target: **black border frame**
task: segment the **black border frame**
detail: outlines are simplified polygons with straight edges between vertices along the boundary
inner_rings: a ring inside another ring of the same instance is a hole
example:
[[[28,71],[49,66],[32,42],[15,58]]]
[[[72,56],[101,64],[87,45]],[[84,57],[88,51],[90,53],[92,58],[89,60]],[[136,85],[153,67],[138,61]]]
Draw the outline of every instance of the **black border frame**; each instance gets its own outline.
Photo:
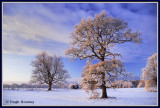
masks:
[[[143,0],[145,1],[141,0],[140,1],[136,0],[130,0],[132,1],[124,0],[99,0],[100,1],[94,0],[45,0],[47,1],[41,0],[19,0],[21,1],[17,0],[2,0],[1,3],[1,107],[55,107],[59,108],[57,107],[159,107],[159,102],[160,104],[159,97],[159,77],[160,73],[159,75],[158,73],[158,101],[157,99],[158,103],[157,103],[158,105],[157,106],[153,105],[153,106],[152,105],[148,106],[131,106],[133,105],[129,106],[130,105],[126,106],[127,105],[123,106],[53,106],[55,105],[51,106],[33,106],[35,105],[31,106],[30,105],[28,106],[22,106],[6,105],[4,106],[3,103],[2,95],[4,94],[2,94],[3,88],[2,73],[2,53],[3,55],[2,50],[2,19],[3,21],[2,17],[3,13],[2,10],[3,12],[2,8],[3,8],[2,6],[4,5],[2,5],[5,1],[5,3],[9,2],[7,3],[12,2],[17,2],[21,3],[25,2],[29,2],[33,3],[31,2],[37,3],[41,2],[44,3],[42,2],[46,3],[46,2],[50,3],[53,2],[51,3],[62,2],[69,2],[67,3],[74,2],[88,2],[92,3],[97,2],[99,3],[104,2],[108,3],[111,2],[124,2],[128,3],[133,2],[154,2],[158,4],[157,11],[158,9],[157,15],[158,19],[157,22],[158,20],[157,24],[158,22],[157,28],[158,26],[157,31],[158,29],[157,33],[158,31],[157,38],[158,39],[157,42],[158,42],[157,44],[158,48],[157,46],[158,60],[158,70],[159,68],[159,51],[160,53],[159,48],[159,0]],[[158,72],[159,73],[159,69]]]

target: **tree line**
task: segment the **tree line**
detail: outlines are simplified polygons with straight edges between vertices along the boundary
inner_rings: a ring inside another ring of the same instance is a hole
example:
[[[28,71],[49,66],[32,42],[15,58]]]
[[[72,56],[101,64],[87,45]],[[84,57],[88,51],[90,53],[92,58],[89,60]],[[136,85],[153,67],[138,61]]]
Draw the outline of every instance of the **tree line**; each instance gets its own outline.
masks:
[[[17,90],[23,88],[31,88],[29,89],[34,88],[48,88],[48,85],[46,84],[29,84],[25,83],[19,84],[14,83],[12,84],[3,84],[3,88],[5,89],[12,90]],[[140,86],[138,86],[140,81],[141,80],[134,80],[128,81],[118,80],[120,81],[112,82],[112,86],[113,84],[115,88],[135,88]],[[52,85],[53,88],[61,88],[76,89],[82,89],[82,86],[84,86],[79,83],[64,83],[66,84],[61,85],[63,84],[57,85]],[[110,85],[109,88],[112,88]],[[141,86],[139,87],[143,87],[145,86]],[[98,87],[101,88],[101,86]]]

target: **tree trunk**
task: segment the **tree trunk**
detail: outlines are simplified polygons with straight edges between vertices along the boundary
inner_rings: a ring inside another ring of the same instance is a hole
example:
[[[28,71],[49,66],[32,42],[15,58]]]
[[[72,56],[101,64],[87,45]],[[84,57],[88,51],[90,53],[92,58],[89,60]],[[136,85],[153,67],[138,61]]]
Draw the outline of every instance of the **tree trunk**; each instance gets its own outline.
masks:
[[[102,73],[102,98],[107,98],[107,93],[105,83],[104,78],[105,80],[105,73]]]
[[[48,91],[50,91],[52,86],[52,83],[50,81],[48,84]]]

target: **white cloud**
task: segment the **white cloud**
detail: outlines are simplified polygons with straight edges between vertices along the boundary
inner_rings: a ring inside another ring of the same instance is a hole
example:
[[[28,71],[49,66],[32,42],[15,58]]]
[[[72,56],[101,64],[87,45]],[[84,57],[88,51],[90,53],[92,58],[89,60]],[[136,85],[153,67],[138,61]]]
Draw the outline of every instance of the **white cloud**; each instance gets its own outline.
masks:
[[[26,17],[22,16],[10,16],[4,15],[3,18],[3,37],[7,36],[11,36],[16,37],[14,36],[22,37],[27,40],[32,40],[41,41],[41,38],[45,38],[53,40],[59,42],[65,43],[69,43],[69,34],[70,30],[64,25],[52,24],[54,25],[50,24],[50,25],[45,23],[45,22],[41,20],[39,21],[36,19]]]
[[[62,23],[61,23],[57,21],[61,21],[57,19],[59,18],[54,19],[54,17],[55,15],[48,10],[46,10],[43,6],[42,10],[40,7],[38,11],[38,9],[34,7],[33,10],[29,9],[28,11],[35,11],[42,15],[47,17],[45,22],[44,18],[43,20],[42,18],[35,15],[33,16],[27,16],[23,14],[8,15],[6,14],[3,15],[3,26],[2,24],[3,31],[2,35],[3,43],[3,53],[7,53],[25,55],[31,55],[39,53],[39,52],[44,50],[48,52],[49,53],[54,54],[60,56],[65,56],[64,53],[70,41],[70,37],[69,39],[70,33],[72,28],[69,27]],[[54,44],[57,46],[47,46],[48,42],[43,41],[46,39],[51,40],[52,44]],[[49,19],[55,20],[55,22],[53,23],[47,21]],[[34,45],[30,42],[34,41]],[[36,45],[35,46],[36,43],[40,43]],[[24,9],[23,11],[26,13]]]
[[[28,3],[20,4],[13,3],[7,4],[8,3],[4,4],[3,25],[2,24],[3,32],[3,37],[2,35],[3,43],[3,53],[10,53],[26,55],[30,55],[35,54],[43,50],[45,50],[49,53],[58,55],[59,56],[65,56],[65,51],[68,46],[70,42],[70,37],[69,39],[70,34],[73,30],[75,22],[80,21],[82,17],[91,15],[86,13],[88,12],[78,8],[77,6],[77,11],[73,11],[73,9],[68,8],[67,9],[66,4],[48,4],[46,5],[38,3],[36,4],[26,4]],[[44,41],[45,39],[50,40],[57,46],[47,46]],[[33,40],[36,44],[41,42],[40,46],[36,45],[31,45],[34,44],[29,42]],[[48,5],[52,6],[50,7],[50,9]]]

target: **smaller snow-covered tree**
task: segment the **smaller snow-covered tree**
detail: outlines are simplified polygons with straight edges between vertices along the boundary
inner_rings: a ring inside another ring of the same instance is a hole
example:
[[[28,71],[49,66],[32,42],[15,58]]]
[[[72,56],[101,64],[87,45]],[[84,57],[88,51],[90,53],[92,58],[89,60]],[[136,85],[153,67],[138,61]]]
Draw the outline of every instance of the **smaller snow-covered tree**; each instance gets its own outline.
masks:
[[[145,84],[145,89],[147,89],[147,91],[150,91],[151,88],[157,88],[157,54],[156,53],[154,54],[150,57],[149,56],[148,61],[146,67],[142,69],[142,73],[143,71],[141,78],[141,80],[144,80]]]
[[[35,61],[34,59],[31,64],[34,68],[33,72],[32,73],[32,77],[31,82],[41,84],[48,84],[48,90],[51,90],[52,85],[55,84],[60,84],[65,82],[68,77],[69,79],[69,75],[67,70],[65,68],[64,70],[64,65],[60,57],[56,57],[50,56],[45,52],[43,52],[39,54],[35,57]]]

